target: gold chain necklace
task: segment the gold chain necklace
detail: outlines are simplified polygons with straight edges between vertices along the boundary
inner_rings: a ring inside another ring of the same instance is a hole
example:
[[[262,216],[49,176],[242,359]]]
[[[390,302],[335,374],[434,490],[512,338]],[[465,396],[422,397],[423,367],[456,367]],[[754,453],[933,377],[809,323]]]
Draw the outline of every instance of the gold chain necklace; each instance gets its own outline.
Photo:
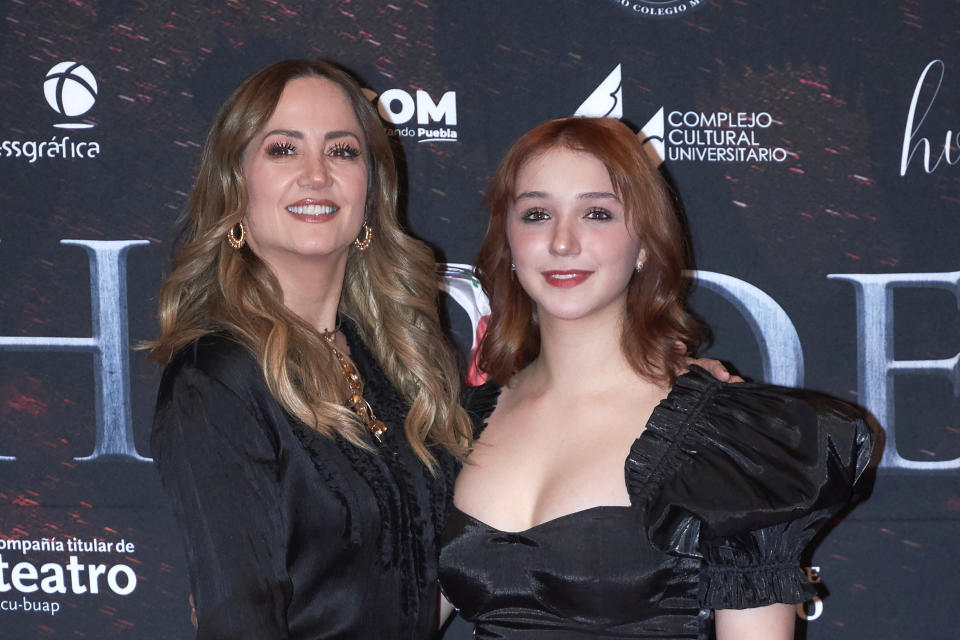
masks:
[[[353,411],[375,438],[378,444],[383,444],[383,435],[387,430],[387,425],[376,417],[371,406],[362,396],[362,379],[353,364],[347,360],[335,345],[335,335],[339,329],[338,325],[333,331],[325,330],[321,334],[328,347],[340,365],[345,379],[349,388],[350,396],[346,405]]]

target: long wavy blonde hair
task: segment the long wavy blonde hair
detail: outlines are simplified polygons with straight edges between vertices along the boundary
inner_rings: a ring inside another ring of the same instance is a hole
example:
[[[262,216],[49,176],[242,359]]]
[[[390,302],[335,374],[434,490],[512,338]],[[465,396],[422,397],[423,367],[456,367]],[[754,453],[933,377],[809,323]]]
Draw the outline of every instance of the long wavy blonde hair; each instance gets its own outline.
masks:
[[[205,142],[198,176],[182,219],[182,244],[159,294],[160,335],[147,346],[151,358],[165,364],[183,347],[202,335],[226,331],[247,348],[260,362],[270,392],[287,411],[329,438],[339,434],[358,446],[368,448],[365,427],[343,403],[346,390],[342,372],[319,332],[285,306],[279,281],[249,247],[237,251],[227,244],[226,234],[246,213],[248,195],[241,167],[244,150],[271,116],[288,81],[309,75],[325,78],[340,86],[350,102],[364,134],[368,172],[366,221],[374,230],[374,241],[365,253],[350,247],[339,310],[356,322],[360,335],[411,407],[405,422],[405,433],[416,454],[433,472],[436,460],[427,447],[436,443],[461,456],[470,442],[469,418],[459,404],[459,375],[453,351],[441,328],[437,309],[439,281],[433,254],[425,244],[404,233],[397,219],[397,171],[391,146],[375,109],[351,75],[331,64],[319,61],[289,60],[272,64],[246,79],[221,107]]]

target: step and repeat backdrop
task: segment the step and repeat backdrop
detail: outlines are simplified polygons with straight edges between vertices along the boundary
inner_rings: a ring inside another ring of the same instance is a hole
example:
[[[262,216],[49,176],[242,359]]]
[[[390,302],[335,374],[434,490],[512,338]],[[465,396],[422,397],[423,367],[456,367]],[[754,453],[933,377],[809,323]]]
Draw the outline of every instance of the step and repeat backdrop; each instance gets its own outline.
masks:
[[[826,0],[303,1],[287,0],[113,2],[8,0],[0,11],[0,539],[0,633],[3,637],[190,638],[187,571],[180,541],[149,457],[148,436],[159,372],[134,345],[156,334],[155,296],[170,257],[170,228],[185,204],[213,112],[242,78],[278,58],[313,57],[336,61],[361,77],[399,148],[405,176],[405,217],[410,230],[433,245],[446,268],[452,330],[467,350],[485,308],[467,274],[485,229],[480,197],[500,157],[515,138],[542,120],[576,113],[620,118],[636,130],[675,187],[694,245],[692,306],[714,331],[708,355],[726,360],[747,377],[817,389],[864,405],[887,433],[870,498],[833,526],[806,561],[821,596],[798,608],[799,638],[955,638],[960,561],[960,126],[960,1],[894,0],[855,3]],[[455,621],[445,638],[467,638],[467,627]]]

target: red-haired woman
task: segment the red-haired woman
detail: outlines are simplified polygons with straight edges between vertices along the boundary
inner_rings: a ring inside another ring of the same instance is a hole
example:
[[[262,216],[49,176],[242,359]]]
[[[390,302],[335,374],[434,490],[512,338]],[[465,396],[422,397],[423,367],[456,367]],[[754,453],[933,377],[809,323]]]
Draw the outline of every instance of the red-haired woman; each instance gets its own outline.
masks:
[[[487,196],[492,219],[478,259],[479,274],[493,311],[478,362],[494,383],[475,389],[468,407],[483,429],[456,483],[455,507],[447,525],[440,569],[442,589],[465,618],[476,624],[476,638],[706,638],[713,610],[719,639],[793,639],[794,604],[809,598],[811,588],[799,566],[799,556],[821,524],[847,502],[871,452],[871,435],[854,407],[812,393],[749,383],[726,385],[697,368],[681,375],[686,357],[699,346],[699,326],[682,306],[684,239],[663,180],[647,162],[639,141],[625,125],[609,119],[570,118],[543,123],[520,138],[503,159]]]

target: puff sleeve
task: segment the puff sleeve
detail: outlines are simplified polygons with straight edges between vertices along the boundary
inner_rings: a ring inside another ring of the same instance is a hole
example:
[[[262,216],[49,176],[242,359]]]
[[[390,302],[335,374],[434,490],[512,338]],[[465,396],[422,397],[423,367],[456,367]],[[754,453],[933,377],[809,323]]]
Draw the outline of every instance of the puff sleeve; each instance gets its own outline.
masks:
[[[807,391],[750,383],[726,385],[698,369],[679,378],[672,393],[655,411],[644,434],[635,442],[627,463],[627,481],[633,501],[645,505],[648,537],[655,546],[669,553],[702,558],[700,605],[712,609],[757,607],[778,602],[792,604],[808,598],[812,588],[800,568],[800,555],[817,532],[832,516],[855,499],[858,482],[870,458],[873,437],[858,408],[828,396]]]

